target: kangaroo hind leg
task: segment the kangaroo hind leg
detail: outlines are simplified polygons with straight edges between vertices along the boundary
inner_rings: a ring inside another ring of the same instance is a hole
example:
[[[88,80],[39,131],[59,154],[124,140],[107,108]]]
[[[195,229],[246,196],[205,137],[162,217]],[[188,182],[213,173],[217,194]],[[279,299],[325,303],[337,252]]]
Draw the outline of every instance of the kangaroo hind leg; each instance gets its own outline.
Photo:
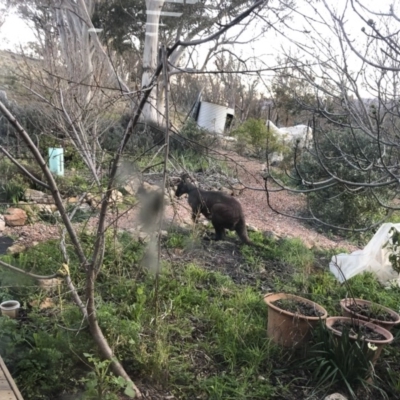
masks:
[[[220,240],[224,240],[226,236],[226,233],[225,228],[222,227],[218,225],[213,223],[213,224],[215,231],[216,235],[215,239],[216,241]]]

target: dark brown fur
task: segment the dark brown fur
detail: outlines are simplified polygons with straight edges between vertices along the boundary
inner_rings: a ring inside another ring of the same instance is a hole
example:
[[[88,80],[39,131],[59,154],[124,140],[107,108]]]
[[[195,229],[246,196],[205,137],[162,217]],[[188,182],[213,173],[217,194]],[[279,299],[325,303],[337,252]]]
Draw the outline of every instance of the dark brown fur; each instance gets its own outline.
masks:
[[[188,202],[192,210],[192,218],[195,222],[201,212],[207,219],[211,220],[216,233],[216,240],[221,240],[225,238],[225,229],[237,231],[236,232],[243,243],[252,244],[248,236],[247,231],[244,214],[240,203],[234,198],[217,191],[207,191],[200,189],[191,183],[184,179],[178,185],[175,194],[178,197],[184,194],[188,194]]]

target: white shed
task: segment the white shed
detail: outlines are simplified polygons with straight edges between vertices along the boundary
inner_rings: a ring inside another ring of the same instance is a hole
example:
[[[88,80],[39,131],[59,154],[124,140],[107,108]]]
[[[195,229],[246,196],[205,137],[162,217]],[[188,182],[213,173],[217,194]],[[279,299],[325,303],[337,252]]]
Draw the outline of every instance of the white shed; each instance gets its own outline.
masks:
[[[197,119],[197,124],[201,127],[206,129],[211,132],[222,135],[224,132],[227,121],[233,118],[234,114],[234,109],[224,106],[207,102],[201,101]]]

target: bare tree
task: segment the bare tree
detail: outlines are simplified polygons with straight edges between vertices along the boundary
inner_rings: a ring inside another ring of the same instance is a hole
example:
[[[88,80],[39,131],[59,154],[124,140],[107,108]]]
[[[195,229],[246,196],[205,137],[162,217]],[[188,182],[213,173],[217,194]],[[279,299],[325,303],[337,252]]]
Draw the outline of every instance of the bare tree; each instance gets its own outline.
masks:
[[[304,193],[312,197],[325,193],[324,200],[339,201],[342,196],[357,196],[361,194],[375,201],[375,209],[381,207],[389,212],[399,208],[395,200],[398,194],[400,150],[399,135],[400,119],[399,96],[400,46],[398,5],[394,3],[383,11],[375,5],[370,9],[359,0],[350,0],[341,8],[332,6],[325,0],[322,7],[318,4],[309,4],[311,12],[299,15],[306,26],[304,37],[292,41],[301,51],[297,57],[287,53],[291,71],[299,76],[314,92],[308,99],[296,97],[299,105],[308,112],[313,122],[314,144],[308,155],[318,167],[313,173],[304,169],[295,154],[296,168],[292,178],[300,185],[296,188],[285,186],[273,177],[272,171],[265,177],[268,191],[274,190],[268,185],[272,181],[287,190]],[[307,219],[326,224],[319,216],[317,209],[310,207]],[[360,220],[357,229],[365,230],[372,224],[380,224],[380,219],[367,221]],[[322,25],[327,29],[320,29]]]
[[[14,128],[25,143],[45,177],[42,181],[35,177],[1,145],[0,151],[14,163],[22,173],[39,185],[51,192],[60,215],[64,227],[69,236],[80,265],[86,276],[84,300],[81,299],[68,272],[68,265],[60,275],[64,276],[70,288],[74,300],[87,320],[91,334],[103,357],[109,359],[114,373],[125,378],[129,386],[140,397],[140,393],[114,354],[98,323],[95,297],[96,289],[96,279],[102,267],[105,247],[105,235],[108,228],[106,221],[107,212],[112,202],[112,195],[115,188],[118,170],[128,142],[132,135],[150,95],[162,71],[164,71],[164,84],[167,88],[167,60],[179,46],[192,47],[211,41],[242,21],[265,2],[260,0],[244,11],[214,34],[203,39],[186,42],[177,41],[168,51],[164,50],[164,56],[160,61],[148,85],[140,94],[140,98],[117,149],[112,158],[105,190],[102,195],[100,212],[95,231],[95,241],[92,250],[85,250],[77,232],[66,209],[66,205],[61,197],[59,188],[36,144],[32,140],[28,133],[6,106],[0,101],[0,111]],[[89,133],[82,129],[79,136],[75,131],[80,123],[84,121],[80,115],[86,115],[89,106],[93,100],[94,85],[102,93],[105,89],[105,83],[113,82],[118,83],[118,79],[109,68],[112,60],[104,61],[105,54],[99,49],[87,47],[87,42],[80,47],[76,47],[79,37],[69,36],[72,32],[79,31],[86,32],[93,27],[87,20],[87,4],[73,2],[74,10],[61,8],[55,12],[61,26],[65,25],[65,43],[60,39],[61,48],[68,47],[79,54],[68,53],[76,58],[77,78],[74,74],[74,68],[69,69],[65,59],[53,58],[53,70],[41,72],[48,75],[41,83],[46,84],[45,91],[50,90],[48,82],[53,82],[55,90],[48,95],[41,94],[34,89],[30,89],[51,110],[53,119],[60,118],[70,132],[65,132],[67,139],[74,143],[85,162],[93,161],[92,148],[86,146],[97,137],[85,137],[86,143],[80,143],[76,138]],[[68,85],[72,86],[71,102],[65,100]],[[89,80],[86,79],[82,65],[88,66]],[[106,69],[103,76],[94,65],[102,66]],[[85,50],[89,50],[91,63],[87,64],[89,56],[82,54],[82,60],[80,56]],[[16,268],[0,260],[2,266],[15,270]],[[78,20],[70,21],[71,13],[77,15]],[[49,51],[55,51],[55,47],[44,47]],[[67,14],[61,16],[56,13],[61,10]],[[103,60],[97,64],[92,61],[98,58]],[[59,75],[60,71],[67,75],[68,79]],[[94,166],[88,166],[95,175]],[[158,207],[154,212],[162,211],[162,207]],[[49,15],[50,21],[55,15]],[[86,38],[82,33],[82,41]],[[57,96],[57,100],[52,99]]]
[[[51,119],[59,137],[67,138],[81,156],[98,185],[101,172],[102,156],[101,140],[106,129],[104,116],[109,114],[122,94],[127,95],[129,90],[117,72],[112,60],[103,48],[91,20],[95,4],[92,0],[49,2],[45,0],[18,3],[20,12],[34,22],[35,31],[37,40],[34,47],[41,64],[36,68],[20,64],[17,73],[26,90],[39,100],[38,107]]]

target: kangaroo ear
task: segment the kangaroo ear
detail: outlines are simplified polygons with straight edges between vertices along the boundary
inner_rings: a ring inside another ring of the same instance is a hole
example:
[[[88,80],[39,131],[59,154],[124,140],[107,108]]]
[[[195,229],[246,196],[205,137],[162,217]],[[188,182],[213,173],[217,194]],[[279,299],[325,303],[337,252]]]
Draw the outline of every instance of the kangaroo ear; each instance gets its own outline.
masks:
[[[184,182],[190,181],[190,177],[189,174],[185,173],[184,172],[181,176],[181,180]]]

